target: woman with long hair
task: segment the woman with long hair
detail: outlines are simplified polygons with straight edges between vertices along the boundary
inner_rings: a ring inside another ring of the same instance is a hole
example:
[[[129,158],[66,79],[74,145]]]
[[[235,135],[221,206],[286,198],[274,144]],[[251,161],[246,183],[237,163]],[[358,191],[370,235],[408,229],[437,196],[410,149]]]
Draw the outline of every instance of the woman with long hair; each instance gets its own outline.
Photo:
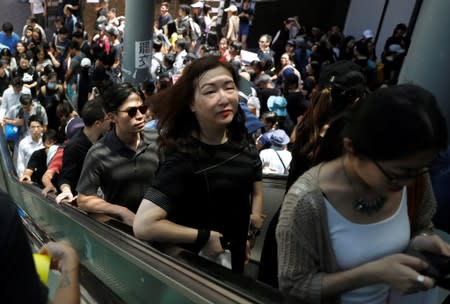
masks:
[[[342,150],[340,136],[348,109],[356,104],[366,93],[365,79],[358,66],[350,61],[341,61],[325,67],[320,75],[318,88],[313,95],[312,100],[301,120],[297,125],[291,137],[294,142],[292,148],[292,159],[286,184],[286,191],[288,191],[291,185],[306,171],[320,162],[330,160],[340,155]],[[278,287],[277,266],[277,243],[275,239],[275,232],[281,208],[281,206],[270,221],[266,234],[260,262],[260,270],[258,279],[274,287]]]
[[[196,60],[185,68],[181,77],[173,86],[149,98],[158,114],[159,148],[164,157],[152,186],[146,194],[136,215],[134,229],[136,237],[146,240],[179,245],[216,261],[227,248],[231,254],[231,267],[233,271],[242,272],[250,253],[250,244],[247,240],[249,234],[262,227],[263,222],[262,207],[262,181],[261,163],[255,148],[248,142],[244,113],[238,105],[238,77],[231,64],[220,62],[218,57],[208,56]]]
[[[439,151],[447,148],[447,125],[434,97],[431,93],[420,87],[408,84],[378,90],[351,108],[350,115],[342,132],[342,154],[330,160],[322,162],[306,172],[292,184],[283,202],[276,233],[278,248],[278,273],[280,290],[309,303],[400,303],[430,303],[427,295],[421,294],[405,299],[403,294],[413,294],[433,288],[435,283],[431,277],[423,272],[429,266],[423,259],[403,253],[408,249],[450,256],[450,245],[434,234],[433,225],[431,221],[436,205],[428,173],[428,167]]]

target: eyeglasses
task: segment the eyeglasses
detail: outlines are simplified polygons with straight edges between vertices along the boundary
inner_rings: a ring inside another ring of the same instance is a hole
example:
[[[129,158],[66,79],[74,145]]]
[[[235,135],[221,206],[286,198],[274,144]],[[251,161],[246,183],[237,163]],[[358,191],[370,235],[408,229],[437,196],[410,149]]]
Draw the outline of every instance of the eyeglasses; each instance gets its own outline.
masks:
[[[126,112],[130,118],[132,118],[136,116],[138,109],[141,114],[145,114],[147,112],[148,106],[146,105],[142,105],[138,107],[130,107],[125,110],[120,110],[122,111],[117,110],[116,112]]]
[[[405,172],[405,174],[397,175],[393,175],[392,173],[388,173],[376,160],[372,159],[372,161],[383,174],[389,182],[391,184],[398,184],[399,181],[402,181],[410,179],[414,179],[425,174],[429,172],[430,169],[427,167],[421,168],[423,169],[413,170],[415,172]]]

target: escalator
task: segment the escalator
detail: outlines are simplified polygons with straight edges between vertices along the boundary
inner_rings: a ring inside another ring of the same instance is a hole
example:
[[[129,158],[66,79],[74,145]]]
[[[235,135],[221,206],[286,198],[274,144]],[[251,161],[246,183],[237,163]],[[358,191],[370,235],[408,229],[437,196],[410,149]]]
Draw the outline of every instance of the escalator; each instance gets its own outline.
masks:
[[[37,187],[27,184],[21,184],[18,180],[0,127],[0,151],[1,155],[0,190],[9,193],[17,205],[24,211],[22,215],[32,243],[37,247],[50,239],[56,240],[67,239],[73,244],[79,254],[81,265],[81,284],[86,303],[258,303],[280,303],[286,301],[277,291],[248,277],[238,275],[222,267],[181,249],[173,250],[168,254],[144,242],[135,239],[122,223],[107,217],[95,218],[72,206],[65,204],[59,205],[51,198],[44,198]]]

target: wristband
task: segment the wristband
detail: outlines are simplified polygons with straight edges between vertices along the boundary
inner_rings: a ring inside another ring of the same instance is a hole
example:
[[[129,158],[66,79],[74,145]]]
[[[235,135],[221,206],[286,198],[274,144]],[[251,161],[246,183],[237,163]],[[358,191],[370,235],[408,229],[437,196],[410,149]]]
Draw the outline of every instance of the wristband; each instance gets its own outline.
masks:
[[[206,244],[208,241],[210,237],[211,231],[206,229],[198,229],[198,232],[197,237],[194,244],[199,248],[203,248]]]

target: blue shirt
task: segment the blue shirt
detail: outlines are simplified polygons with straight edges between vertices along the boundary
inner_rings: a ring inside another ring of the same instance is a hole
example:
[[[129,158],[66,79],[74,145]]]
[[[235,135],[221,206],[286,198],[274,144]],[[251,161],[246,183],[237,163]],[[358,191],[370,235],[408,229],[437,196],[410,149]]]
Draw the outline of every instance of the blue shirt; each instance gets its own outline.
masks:
[[[15,33],[13,32],[11,36],[7,36],[5,32],[1,31],[0,34],[0,44],[6,45],[10,50],[13,55],[16,53],[16,45],[19,40],[20,42],[20,37]]]

